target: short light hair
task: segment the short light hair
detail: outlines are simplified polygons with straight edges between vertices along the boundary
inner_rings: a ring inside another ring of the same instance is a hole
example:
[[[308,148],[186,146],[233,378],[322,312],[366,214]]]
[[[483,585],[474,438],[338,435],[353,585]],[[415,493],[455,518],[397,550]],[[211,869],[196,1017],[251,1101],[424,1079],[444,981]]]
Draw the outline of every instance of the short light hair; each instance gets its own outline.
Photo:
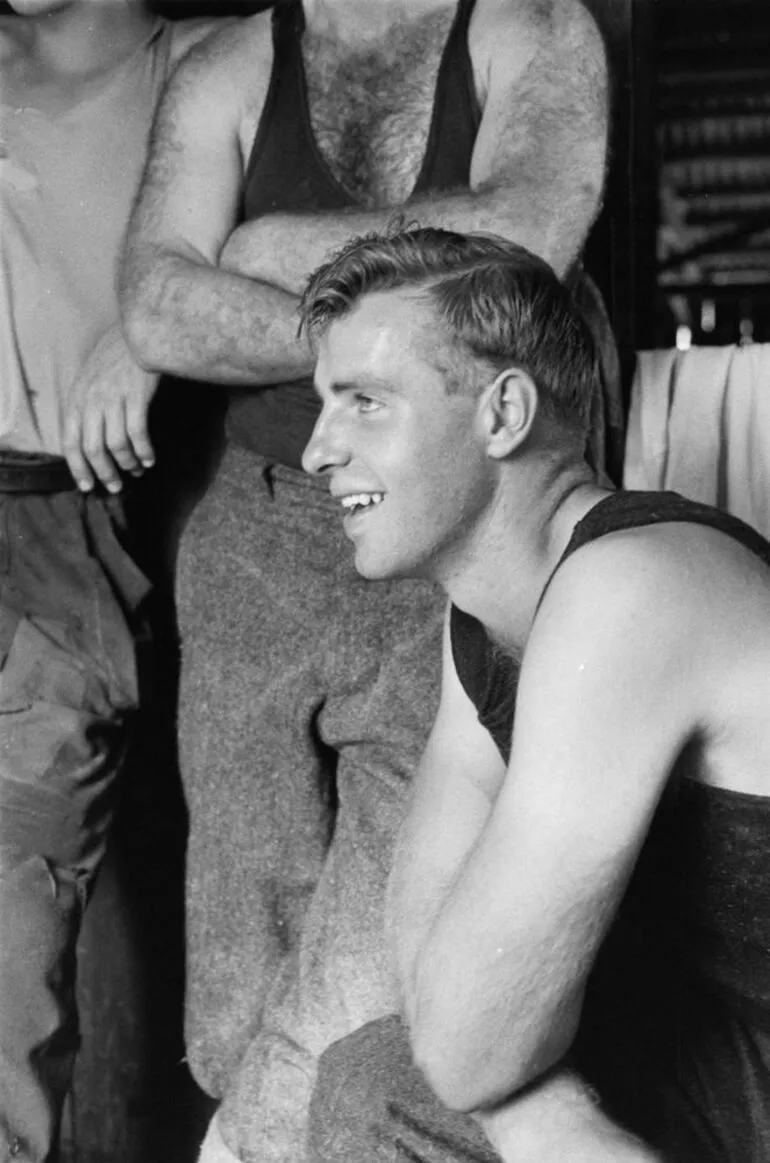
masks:
[[[599,375],[597,355],[592,335],[570,293],[546,262],[516,243],[491,235],[465,234],[421,226],[388,234],[354,238],[310,276],[300,304],[301,329],[313,340],[320,338],[332,323],[348,314],[360,298],[370,293],[410,288],[423,289],[462,359],[457,376],[448,375],[448,391],[468,382],[463,366],[470,356],[478,371],[496,374],[512,366],[525,371],[536,385],[542,416],[585,435],[589,426],[591,405]],[[471,377],[476,387],[483,383],[478,374]]]

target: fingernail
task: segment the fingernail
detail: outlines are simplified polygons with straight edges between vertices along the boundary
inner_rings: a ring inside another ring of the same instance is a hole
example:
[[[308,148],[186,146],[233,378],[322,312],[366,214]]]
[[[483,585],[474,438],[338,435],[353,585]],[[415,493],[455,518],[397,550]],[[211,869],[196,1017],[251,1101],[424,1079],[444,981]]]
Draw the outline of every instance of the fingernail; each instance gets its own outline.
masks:
[[[122,485],[118,482],[112,481],[114,482],[109,482],[106,486],[108,491],[112,494],[115,494],[121,491]]]

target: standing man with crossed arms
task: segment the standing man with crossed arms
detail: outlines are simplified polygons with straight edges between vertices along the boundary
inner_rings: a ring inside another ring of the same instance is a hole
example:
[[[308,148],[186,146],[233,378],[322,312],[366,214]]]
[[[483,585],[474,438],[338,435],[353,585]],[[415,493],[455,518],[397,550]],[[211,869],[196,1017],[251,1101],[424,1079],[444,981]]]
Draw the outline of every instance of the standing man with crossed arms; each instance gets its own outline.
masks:
[[[179,740],[191,821],[188,860],[188,1052],[196,1079],[222,1101],[202,1157],[270,1161],[299,1158],[317,1057],[330,1042],[394,1005],[395,990],[382,948],[383,898],[393,839],[438,697],[441,602],[434,587],[418,582],[372,587],[354,577],[331,503],[301,472],[300,457],[317,413],[310,380],[312,354],[297,334],[297,298],[312,267],[353,233],[384,227],[398,206],[425,222],[503,233],[543,253],[563,275],[574,263],[600,205],[607,135],[607,78],[603,41],[579,0],[364,0],[287,0],[218,36],[180,67],[158,115],[147,172],[130,229],[121,285],[127,341],[143,366],[229,387],[228,443],[216,480],[185,531],[179,560],[178,597],[184,656]]]

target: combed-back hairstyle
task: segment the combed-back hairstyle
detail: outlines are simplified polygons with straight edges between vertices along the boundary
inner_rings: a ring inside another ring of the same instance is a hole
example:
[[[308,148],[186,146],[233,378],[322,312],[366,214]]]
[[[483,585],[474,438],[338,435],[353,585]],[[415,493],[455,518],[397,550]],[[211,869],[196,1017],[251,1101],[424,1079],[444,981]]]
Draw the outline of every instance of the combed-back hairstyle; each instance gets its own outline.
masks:
[[[596,350],[590,331],[571,295],[547,263],[518,244],[491,235],[466,235],[436,228],[422,227],[353,239],[310,276],[300,306],[300,329],[316,341],[334,321],[348,314],[362,295],[404,288],[424,289],[462,358],[455,377],[449,376],[448,391],[472,381],[475,390],[490,380],[488,376],[515,366],[530,375],[537,388],[542,416],[585,434],[588,429],[590,406],[599,376]]]

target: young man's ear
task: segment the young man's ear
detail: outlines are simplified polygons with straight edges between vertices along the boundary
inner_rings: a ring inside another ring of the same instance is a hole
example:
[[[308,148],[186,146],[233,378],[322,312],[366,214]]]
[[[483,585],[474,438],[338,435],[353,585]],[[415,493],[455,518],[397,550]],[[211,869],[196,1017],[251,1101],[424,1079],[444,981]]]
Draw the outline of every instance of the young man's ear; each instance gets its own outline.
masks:
[[[529,375],[521,369],[511,368],[501,372],[484,391],[480,403],[480,412],[488,455],[495,459],[503,459],[522,445],[530,434],[537,414],[538,404],[537,388]]]

